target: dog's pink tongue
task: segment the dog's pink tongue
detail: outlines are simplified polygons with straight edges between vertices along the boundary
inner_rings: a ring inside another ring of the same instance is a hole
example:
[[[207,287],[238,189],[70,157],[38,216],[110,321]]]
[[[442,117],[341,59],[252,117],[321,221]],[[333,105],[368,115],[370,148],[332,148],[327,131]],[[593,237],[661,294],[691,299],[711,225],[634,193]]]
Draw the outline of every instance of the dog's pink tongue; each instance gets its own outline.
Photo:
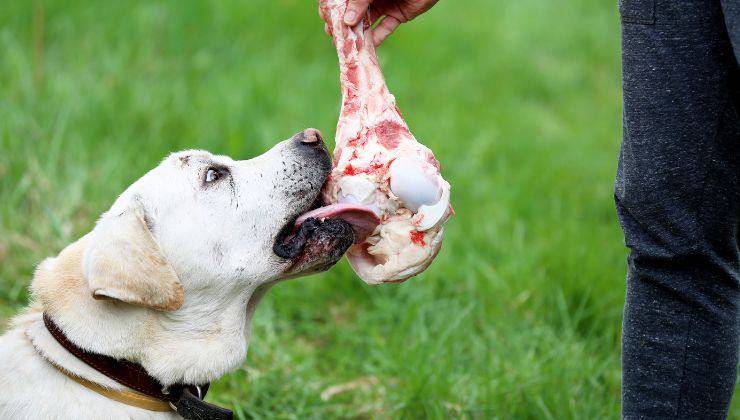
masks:
[[[295,226],[299,227],[303,222],[309,218],[315,218],[321,220],[329,218],[339,218],[349,223],[353,228],[355,235],[355,243],[363,243],[367,237],[371,235],[380,222],[378,216],[368,207],[360,205],[343,203],[345,204],[333,204],[310,211],[300,216],[296,221]]]

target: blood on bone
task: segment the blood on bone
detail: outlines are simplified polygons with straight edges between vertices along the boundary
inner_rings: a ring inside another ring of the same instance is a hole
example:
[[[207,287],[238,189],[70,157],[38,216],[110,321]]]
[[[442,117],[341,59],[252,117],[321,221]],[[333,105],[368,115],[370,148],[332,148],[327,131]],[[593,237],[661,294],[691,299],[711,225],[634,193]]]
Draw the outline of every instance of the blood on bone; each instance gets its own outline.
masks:
[[[395,149],[401,141],[401,136],[410,134],[407,127],[394,121],[384,120],[372,129],[373,133],[377,138],[380,144],[387,149]]]
[[[351,138],[348,140],[347,141],[347,145],[351,146],[352,147],[357,147],[359,142],[361,138],[361,135],[358,133],[356,137]]]
[[[352,114],[356,113],[359,109],[360,104],[356,101],[348,100],[343,103],[343,113],[348,114]]]
[[[352,176],[364,173],[370,175],[374,175],[381,174],[384,169],[386,169],[386,165],[379,163],[372,163],[366,167],[357,167],[350,163],[345,168],[342,175]],[[350,160],[357,157],[356,152],[355,152]]]
[[[424,239],[424,232],[420,232],[415,230],[413,230],[409,232],[411,242],[422,247],[427,245]]]
[[[344,55],[348,55],[353,51],[354,43],[351,38],[346,38],[344,41],[342,48],[342,52]]]
[[[357,174],[357,172],[353,165],[350,164],[346,166],[344,170],[344,175],[351,176],[353,176]]]
[[[346,76],[349,83],[350,83],[355,86],[357,86],[359,82],[359,74],[357,66],[353,66],[347,66]]]
[[[367,167],[366,173],[371,174],[376,174],[380,172],[381,170],[385,168],[385,165],[381,163],[375,162],[377,163],[371,163],[368,168]]]

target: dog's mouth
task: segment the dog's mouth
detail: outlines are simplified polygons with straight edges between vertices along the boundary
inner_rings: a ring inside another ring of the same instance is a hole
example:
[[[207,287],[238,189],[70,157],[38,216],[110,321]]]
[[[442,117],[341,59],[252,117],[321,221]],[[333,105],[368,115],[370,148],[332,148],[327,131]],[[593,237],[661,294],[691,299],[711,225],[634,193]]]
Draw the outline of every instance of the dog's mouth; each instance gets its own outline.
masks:
[[[372,234],[379,223],[377,215],[369,208],[364,206],[351,204],[335,204],[325,205],[319,197],[309,209],[309,210],[283,226],[274,243],[273,250],[276,255],[293,261],[291,272],[304,274],[326,270],[335,264],[349,248],[354,243],[364,242],[367,237]]]

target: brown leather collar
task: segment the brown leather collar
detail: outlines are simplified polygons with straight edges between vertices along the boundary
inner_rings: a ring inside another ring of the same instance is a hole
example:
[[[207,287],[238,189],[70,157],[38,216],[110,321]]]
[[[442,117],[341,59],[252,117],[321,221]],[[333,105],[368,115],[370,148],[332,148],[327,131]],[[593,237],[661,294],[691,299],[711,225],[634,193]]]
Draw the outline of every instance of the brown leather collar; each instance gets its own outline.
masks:
[[[43,320],[47,329],[60,345],[76,357],[94,369],[117,382],[143,394],[169,403],[173,410],[185,418],[194,420],[207,419],[230,419],[234,416],[231,411],[203,401],[209,387],[208,383],[201,385],[192,385],[180,384],[170,386],[166,389],[159,381],[149,375],[142,366],[124,359],[119,360],[110,356],[94,353],[79,347],[68,339],[64,333],[54,322],[48,314],[44,311]]]

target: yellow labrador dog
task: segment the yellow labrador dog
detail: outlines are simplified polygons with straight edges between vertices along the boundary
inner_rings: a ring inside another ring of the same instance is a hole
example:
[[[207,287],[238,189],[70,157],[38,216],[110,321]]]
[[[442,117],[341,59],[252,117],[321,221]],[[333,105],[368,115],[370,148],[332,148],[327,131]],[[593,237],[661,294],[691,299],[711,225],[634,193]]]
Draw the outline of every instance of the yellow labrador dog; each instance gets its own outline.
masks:
[[[324,270],[338,261],[353,241],[363,222],[367,231],[378,219],[358,208],[332,208],[324,218],[293,226],[297,216],[315,208],[332,163],[318,130],[307,129],[252,160],[238,161],[201,151],[176,152],[128,188],[101,217],[92,231],[37,267],[31,286],[33,304],[13,321],[9,330],[0,339],[0,419],[111,419],[228,418],[228,414],[201,402],[203,387],[243,363],[250,338],[250,324],[255,307],[268,288],[278,281]]]

